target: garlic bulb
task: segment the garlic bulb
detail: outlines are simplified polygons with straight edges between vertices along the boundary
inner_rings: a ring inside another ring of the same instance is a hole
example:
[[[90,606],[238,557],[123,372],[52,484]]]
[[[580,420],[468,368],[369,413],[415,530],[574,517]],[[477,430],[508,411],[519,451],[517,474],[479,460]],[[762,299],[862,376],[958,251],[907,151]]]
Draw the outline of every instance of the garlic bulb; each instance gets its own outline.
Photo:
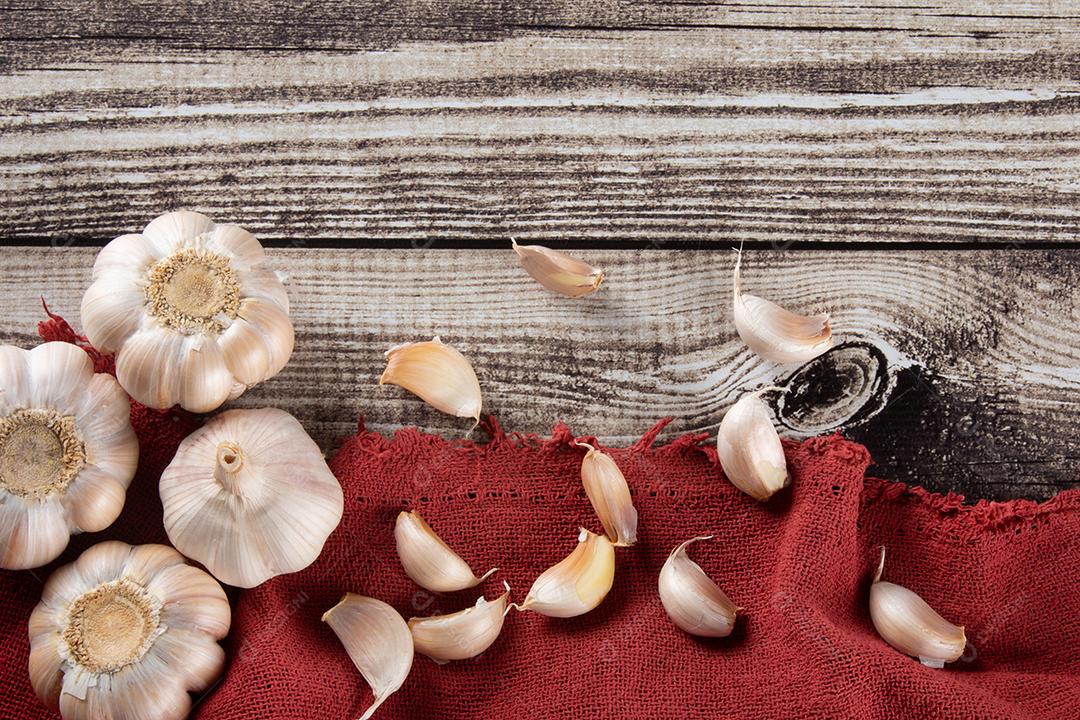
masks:
[[[395,537],[398,555],[407,576],[422,587],[433,592],[450,592],[475,587],[498,569],[493,568],[480,577],[476,577],[470,568],[432,529],[418,513],[401,511],[397,517],[395,525]]]
[[[889,645],[907,655],[917,657],[923,665],[940,669],[947,663],[956,661],[964,652],[967,642],[963,626],[955,626],[944,619],[917,594],[904,587],[880,580],[884,568],[885,550],[883,546],[879,562],[870,591],[870,612],[872,621],[878,633]]]
[[[614,546],[605,536],[593,534],[582,527],[579,534],[577,546],[570,555],[541,574],[534,582],[524,601],[514,607],[520,611],[531,610],[547,616],[565,618],[584,614],[598,606],[611,589],[614,579],[615,559]]]
[[[765,500],[790,483],[782,444],[773,424],[766,405],[760,398],[760,394],[773,388],[764,389],[745,395],[728,410],[721,421],[717,438],[718,457],[725,475],[738,488],[759,501]]]
[[[752,295],[742,293],[740,276],[741,254],[740,249],[734,272],[734,293],[733,302],[734,322],[739,336],[755,353],[768,360],[779,363],[799,363],[808,361],[828,350],[833,345],[828,313],[810,316],[795,314],[768,300]]]
[[[733,631],[739,609],[705,573],[699,565],[687,556],[686,547],[695,542],[712,539],[712,536],[702,536],[686,541],[673,550],[662,568],[658,582],[661,601],[668,615],[676,625],[687,633],[704,637],[725,637]]]
[[[348,593],[337,605],[326,612],[322,618],[336,634],[355,665],[373,691],[373,703],[359,720],[368,720],[388,697],[398,690],[407,678],[413,664],[414,648],[412,634],[404,620],[394,608],[374,598]]]
[[[493,602],[480,597],[474,606],[452,614],[420,618],[413,618],[408,621],[416,651],[428,656],[440,664],[453,660],[461,660],[478,656],[494,643],[502,629],[510,595],[509,585],[505,585],[507,590]]]
[[[178,720],[187,716],[192,706],[188,693],[208,690],[224,668],[225,655],[218,642],[227,635],[231,622],[230,605],[220,585],[206,573],[185,563],[183,556],[164,545],[133,546],[110,540],[91,547],[74,562],[55,571],[43,588],[42,598],[30,617],[29,678],[38,697],[67,720],[113,719]]]
[[[517,252],[521,266],[545,288],[553,292],[570,297],[579,297],[591,294],[600,288],[605,275],[602,271],[561,252],[537,245],[520,246],[512,239],[512,247]]]
[[[379,381],[379,385],[388,384],[397,385],[415,394],[437,410],[454,416],[472,418],[479,422],[482,401],[480,386],[473,368],[465,357],[455,349],[445,344],[436,336],[432,341],[407,343],[396,346],[386,352],[387,366]]]
[[[217,578],[230,585],[251,588],[274,576],[303,570],[317,558],[329,534],[336,528],[343,514],[343,494],[340,484],[328,468],[320,450],[295,418],[280,409],[226,410],[184,439],[162,476],[159,487],[164,510],[164,526],[173,545],[185,555],[201,563]]]
[[[581,476],[586,493],[605,530],[608,537],[617,546],[629,546],[635,544],[638,515],[633,503],[626,480],[615,461],[608,455],[585,443],[576,443],[580,447],[586,447],[588,451],[582,461]]]
[[[178,404],[191,412],[208,412],[279,372],[292,354],[294,340],[287,295],[278,277],[265,266],[263,248],[252,234],[235,225],[218,225],[199,213],[182,211],[165,214],[150,222],[141,234],[120,235],[101,250],[93,268],[93,282],[84,295],[81,308],[82,321],[89,341],[102,352],[116,353],[116,374],[121,385],[136,401],[153,408],[168,408]]]
[[[139,444],[130,424],[130,404],[126,395],[111,375],[95,373],[87,352],[72,344],[51,341],[28,351],[12,346],[0,346],[0,568],[23,569],[43,566],[62,554],[72,533],[101,531],[111,525],[123,508],[127,489],[136,471]]]

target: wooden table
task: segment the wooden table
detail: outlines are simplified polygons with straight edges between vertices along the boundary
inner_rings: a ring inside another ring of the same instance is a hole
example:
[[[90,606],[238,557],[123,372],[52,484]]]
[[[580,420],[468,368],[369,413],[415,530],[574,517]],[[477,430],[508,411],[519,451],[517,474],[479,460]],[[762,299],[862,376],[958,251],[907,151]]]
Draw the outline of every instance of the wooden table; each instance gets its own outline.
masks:
[[[1080,7],[1068,0],[848,2],[809,0],[754,2],[403,0],[396,2],[73,2],[61,5],[20,0],[0,8],[0,239],[0,341],[29,346],[43,297],[75,323],[95,247],[171,208],[191,208],[254,230],[290,277],[299,342],[290,366],[235,405],[277,405],[295,413],[327,450],[364,414],[370,427],[388,432],[405,423],[462,436],[470,424],[437,414],[397,388],[375,386],[387,346],[439,334],[474,360],[488,408],[507,428],[543,433],[558,419],[613,443],[628,442],[666,414],[677,418],[665,435],[713,429],[738,394],[763,384],[792,382],[776,411],[791,438],[839,429],[869,446],[883,476],[980,497],[1045,497],[1080,482],[1077,418],[1080,396]],[[730,318],[733,245],[746,242],[745,287],[797,310],[830,310],[842,347],[808,368],[781,368],[755,358],[737,339]],[[608,272],[607,286],[595,297],[573,302],[543,292],[517,267],[508,238],[571,249]]]

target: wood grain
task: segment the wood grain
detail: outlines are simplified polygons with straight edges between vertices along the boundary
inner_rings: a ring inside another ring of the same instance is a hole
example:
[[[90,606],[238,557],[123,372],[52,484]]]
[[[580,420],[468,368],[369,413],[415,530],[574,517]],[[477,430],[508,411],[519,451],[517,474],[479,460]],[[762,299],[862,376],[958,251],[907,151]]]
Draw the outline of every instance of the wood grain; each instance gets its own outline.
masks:
[[[0,237],[25,243],[96,244],[138,228],[165,209],[188,207],[245,225],[271,244],[482,247],[514,237],[547,244],[601,247],[702,246],[748,241],[758,247],[917,244],[921,245],[1075,247],[1080,236],[1080,95],[1080,15],[1072,2],[761,2],[499,1],[138,3],[75,1],[64,6],[21,0],[0,8]]]
[[[754,357],[736,337],[730,321],[730,275],[734,257],[729,251],[592,251],[587,258],[607,271],[608,283],[597,296],[574,302],[546,293],[517,266],[511,251],[282,250],[271,251],[275,265],[288,271],[298,338],[295,356],[282,374],[239,399],[235,406],[277,405],[297,415],[325,449],[354,428],[357,414],[365,414],[369,426],[386,433],[407,423],[452,436],[464,436],[469,424],[431,411],[399,388],[377,385],[385,350],[394,343],[440,335],[474,361],[485,395],[485,405],[508,429],[545,434],[561,418],[582,434],[595,433],[609,443],[628,443],[664,415],[677,416],[666,437],[693,430],[714,431],[725,409],[744,391],[766,384],[792,382],[788,394],[775,399],[790,438],[838,429],[870,446],[883,476],[984,497],[1043,497],[1080,483],[1080,457],[1072,430],[1080,403],[1080,299],[1073,289],[1080,281],[1080,251],[964,251],[902,252],[820,251],[747,253],[744,268],[745,288],[802,311],[829,309],[842,347],[809,368],[778,367]],[[93,249],[14,248],[0,253],[0,341],[27,346],[36,342],[33,329],[41,317],[39,294],[74,323],[94,253]]]

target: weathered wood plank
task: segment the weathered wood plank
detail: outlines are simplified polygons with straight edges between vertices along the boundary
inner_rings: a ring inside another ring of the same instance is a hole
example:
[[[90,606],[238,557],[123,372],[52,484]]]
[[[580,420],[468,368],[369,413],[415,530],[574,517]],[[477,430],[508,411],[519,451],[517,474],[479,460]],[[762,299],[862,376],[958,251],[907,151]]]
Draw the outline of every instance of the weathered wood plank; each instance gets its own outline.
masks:
[[[27,242],[103,242],[172,207],[195,207],[249,227],[270,243],[479,246],[515,237],[551,244],[606,246],[827,243],[925,243],[1075,245],[1080,237],[1080,121],[1080,14],[1065,2],[1004,2],[974,10],[968,2],[837,3],[518,2],[282,3],[76,3],[69,7],[19,2],[0,10],[0,236]]]
[[[1080,457],[1072,430],[1080,403],[1080,295],[1080,251],[748,252],[744,276],[746,289],[803,310],[830,309],[842,347],[808,369],[780,368],[755,358],[737,339],[730,321],[730,251],[593,251],[587,255],[608,272],[608,284],[598,295],[575,303],[546,293],[519,269],[510,251],[273,250],[274,263],[289,272],[298,342],[292,361],[280,376],[240,398],[236,406],[278,405],[297,415],[325,449],[352,428],[359,412],[380,432],[409,423],[454,436],[464,435],[470,423],[439,415],[398,388],[376,386],[386,348],[398,342],[439,334],[472,358],[484,389],[486,406],[507,428],[544,434],[557,419],[613,442],[627,442],[665,414],[678,418],[668,434],[715,429],[727,406],[744,390],[796,377],[778,409],[791,437],[839,428],[872,448],[881,475],[982,497],[1044,497],[1080,482]],[[0,341],[25,345],[33,344],[40,295],[74,322],[94,252],[90,249],[7,248],[0,252]]]
[[[789,41],[794,48],[849,45],[850,53],[883,53],[919,39],[957,44],[956,40],[977,41],[989,49],[1030,41],[1033,37],[1064,36],[1076,33],[1080,15],[1069,0],[996,0],[976,4],[967,0],[882,0],[838,3],[831,0],[763,0],[756,2],[653,0],[591,0],[571,3],[554,0],[523,2],[484,0],[462,3],[445,0],[400,0],[391,4],[374,0],[324,0],[300,4],[275,0],[250,0],[246,2],[175,2],[152,0],[135,5],[114,0],[74,0],[63,5],[37,0],[22,0],[0,7],[0,39],[15,42],[57,40],[71,44],[150,42],[181,47],[262,49],[352,49],[387,48],[411,41],[477,42],[499,40],[523,31],[595,33],[627,31],[658,32],[682,28],[735,32],[750,31],[805,36]],[[845,36],[868,35],[878,42],[852,49]],[[762,43],[764,53],[776,52]]]

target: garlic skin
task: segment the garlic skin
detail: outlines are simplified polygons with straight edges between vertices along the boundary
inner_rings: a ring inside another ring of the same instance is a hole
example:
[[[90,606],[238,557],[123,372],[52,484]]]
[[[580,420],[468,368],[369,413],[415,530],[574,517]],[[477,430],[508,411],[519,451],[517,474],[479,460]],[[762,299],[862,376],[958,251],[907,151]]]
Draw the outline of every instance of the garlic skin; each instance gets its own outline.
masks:
[[[348,593],[339,603],[324,614],[322,620],[328,624],[341,642],[355,665],[373,691],[374,701],[359,720],[368,720],[388,697],[398,690],[409,675],[414,659],[413,637],[407,624],[394,608],[374,598]]]
[[[717,434],[717,449],[720,462],[725,475],[738,489],[760,501],[768,500],[774,493],[790,484],[783,448],[778,434],[774,427],[767,407],[759,395],[772,388],[767,388],[744,396],[727,411],[722,420]]]
[[[510,591],[506,585],[506,592],[492,602],[481,596],[474,606],[452,614],[420,618],[414,617],[408,621],[416,651],[429,657],[439,664],[476,657],[489,648],[499,636],[508,607]]]
[[[407,512],[403,511],[398,514],[395,525],[395,537],[398,556],[407,576],[423,588],[433,592],[451,592],[474,587],[495,572],[498,568],[493,568],[477,578],[468,565],[437,535],[417,511]]]
[[[828,313],[809,316],[793,313],[768,300],[752,295],[742,293],[740,269],[742,255],[740,249],[734,272],[733,289],[733,304],[734,322],[739,336],[750,349],[765,359],[782,364],[806,362],[824,353],[833,345]]]
[[[279,277],[266,266],[263,248],[252,234],[235,225],[217,224],[199,213],[178,210],[161,216],[149,223],[140,234],[127,234],[114,239],[99,252],[93,270],[93,281],[82,299],[81,316],[87,338],[99,351],[116,354],[116,372],[119,383],[137,402],[161,410],[178,404],[190,412],[207,413],[251,387],[275,375],[284,367],[293,350],[294,336],[287,295]]]
[[[614,580],[615,560],[614,545],[604,536],[595,534],[581,528],[577,546],[570,555],[544,572],[535,580],[524,601],[519,605],[512,606],[520,611],[529,610],[551,617],[567,618],[585,614],[599,605],[611,589]]]
[[[92,362],[84,350],[67,342],[48,342],[28,351],[12,346],[0,346],[0,568],[25,569],[47,565],[64,551],[72,534],[105,530],[119,516],[138,463],[138,441],[130,423],[130,404],[127,396],[111,375],[94,373]]]
[[[387,366],[379,380],[379,385],[390,384],[397,385],[417,395],[425,402],[440,411],[458,417],[472,418],[479,422],[482,403],[480,386],[476,375],[470,363],[458,350],[444,344],[437,335],[432,341],[407,343],[396,346],[386,352]]]
[[[575,445],[589,449],[581,464],[581,477],[587,495],[608,537],[614,545],[620,547],[633,545],[636,541],[638,514],[634,506],[626,480],[613,458],[588,444],[579,442]]]
[[[939,668],[960,658],[967,644],[964,627],[951,624],[943,618],[917,594],[901,586],[880,580],[884,568],[885,550],[882,546],[880,559],[870,591],[870,613],[873,624],[879,635],[891,646],[902,653],[918,658],[921,663],[931,668]]]
[[[250,589],[277,575],[299,571],[314,562],[331,532],[339,525],[343,512],[343,491],[326,464],[321,451],[296,419],[280,409],[229,410],[215,417],[182,441],[175,456],[161,476],[159,488],[164,510],[164,526],[172,544],[183,554],[203,564],[213,575],[226,584]]]
[[[30,647],[29,676],[36,694],[51,709],[59,711],[65,720],[124,719],[182,720],[191,710],[190,692],[203,692],[211,686],[224,669],[225,654],[218,642],[227,635],[231,621],[230,605],[220,585],[210,575],[186,563],[183,557],[170,547],[159,545],[132,546],[111,540],[91,547],[74,562],[55,571],[44,586],[41,600],[31,615],[29,626]]]
[[[593,293],[600,288],[604,278],[604,272],[564,253],[537,245],[519,246],[515,240],[511,239],[512,245],[523,268],[547,290],[569,297],[582,297]]]
[[[713,536],[696,537],[681,544],[672,551],[661,570],[658,583],[660,597],[667,614],[678,627],[690,634],[703,637],[726,637],[733,631],[737,614],[742,608],[737,607],[719,587],[710,579],[699,565],[688,557],[685,549],[694,542],[712,539]]]

